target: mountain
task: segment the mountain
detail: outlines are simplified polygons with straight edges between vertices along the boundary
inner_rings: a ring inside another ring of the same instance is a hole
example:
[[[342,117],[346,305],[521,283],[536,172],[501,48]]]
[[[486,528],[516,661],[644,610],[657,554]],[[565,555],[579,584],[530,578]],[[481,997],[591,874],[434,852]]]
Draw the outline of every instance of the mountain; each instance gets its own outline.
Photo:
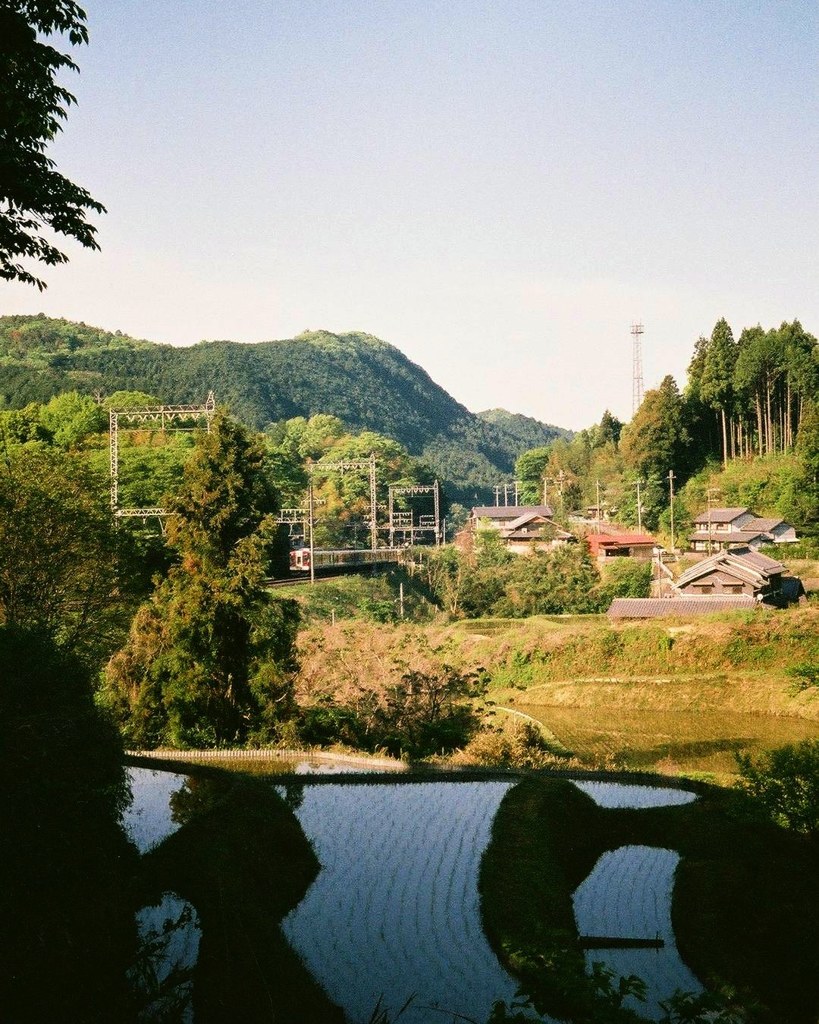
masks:
[[[479,418],[502,429],[507,436],[516,439],[522,450],[526,450],[547,445],[557,437],[571,438],[574,432],[549,424],[545,424],[535,418],[512,412],[499,408],[483,411],[477,414]]]
[[[335,414],[353,429],[370,429],[397,439],[414,455],[424,458],[446,484],[449,497],[470,504],[487,498],[487,489],[512,474],[516,457],[526,449],[570,433],[529,418],[496,410],[479,416],[470,412],[392,345],[365,333],[305,332],[295,338],[249,344],[226,341],[202,342],[189,348],[158,344],[78,323],[39,316],[0,316],[0,408],[16,408],[70,390],[105,395],[121,389],[146,391],[168,404],[204,401],[209,390],[239,418],[258,429],[279,420],[322,413]]]

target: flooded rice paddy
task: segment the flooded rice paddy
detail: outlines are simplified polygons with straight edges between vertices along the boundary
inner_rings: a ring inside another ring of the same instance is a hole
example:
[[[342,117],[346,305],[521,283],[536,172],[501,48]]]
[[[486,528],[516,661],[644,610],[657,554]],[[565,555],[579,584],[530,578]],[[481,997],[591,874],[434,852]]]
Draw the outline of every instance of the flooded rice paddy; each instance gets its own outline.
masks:
[[[381,996],[384,1007],[394,1015],[411,995],[416,1000],[400,1019],[410,1024],[443,1019],[437,1008],[452,1009],[482,1022],[487,1019],[496,1000],[512,1000],[517,984],[501,966],[485,938],[481,923],[478,883],[479,862],[488,843],[493,818],[511,783],[495,782],[308,786],[296,814],[323,867],[301,904],[282,922],[285,936],[332,999],[352,1021],[366,1021]]]
[[[702,773],[724,778],[736,775],[735,752],[753,753],[819,736],[819,722],[804,719],[722,712],[664,712],[624,710],[610,707],[566,707],[531,705],[515,702],[515,708],[545,725],[563,745],[574,753],[579,760],[592,766],[606,763],[628,769],[678,773]]]
[[[659,1019],[661,1015],[660,1003],[679,991],[697,993],[702,992],[702,985],[682,960],[677,949],[671,918],[672,894],[675,874],[680,858],[676,851],[631,844],[602,854],[591,873],[573,894],[573,908],[580,939],[596,939],[595,947],[585,951],[587,966],[599,961],[618,977],[638,976],[646,985],[646,997],[643,1003],[630,998],[626,1004],[648,1018]],[[606,943],[609,938],[623,941],[656,940],[659,948],[636,948]]]
[[[501,946],[487,938],[484,900],[494,898],[482,886],[482,862],[493,840],[493,821],[520,785],[515,778],[478,781],[311,780],[294,774],[286,782],[280,774],[269,777],[270,790],[281,795],[316,855],[318,866],[280,918],[277,934],[325,1001],[347,1024],[368,1024],[377,1006],[395,1018],[408,999],[412,1001],[400,1017],[401,1024],[428,1024],[451,1018],[453,1012],[479,1024],[487,1021],[497,1000],[511,1006],[522,988]],[[700,994],[709,975],[701,961],[695,971],[680,952],[671,918],[682,855],[670,844],[625,841],[612,818],[611,847],[606,849],[605,816],[639,813],[636,828],[645,820],[651,836],[658,836],[656,814],[686,814],[700,805],[697,793],[681,787],[639,785],[617,781],[578,779],[551,783],[576,797],[561,800],[570,817],[562,823],[546,814],[534,826],[545,835],[567,829],[574,807],[603,830],[564,897],[576,931],[580,973],[599,963],[615,978],[636,974],[645,984],[644,1002],[630,997],[626,1003],[648,1021],[661,1019],[661,1004],[677,991]],[[160,1001],[169,997],[183,1021],[196,1020],[196,966],[204,930],[195,904],[167,890],[154,905],[140,908],[136,924],[150,952],[141,967],[155,978]],[[140,853],[161,851],[163,841],[196,820],[176,812],[182,790],[208,789],[206,780],[147,768],[130,768],[134,799],[123,820]],[[538,1003],[533,1019],[548,1021],[569,1019],[551,1011],[547,1001]],[[507,868],[515,874],[514,846]],[[301,1020],[284,1013],[277,1020]]]

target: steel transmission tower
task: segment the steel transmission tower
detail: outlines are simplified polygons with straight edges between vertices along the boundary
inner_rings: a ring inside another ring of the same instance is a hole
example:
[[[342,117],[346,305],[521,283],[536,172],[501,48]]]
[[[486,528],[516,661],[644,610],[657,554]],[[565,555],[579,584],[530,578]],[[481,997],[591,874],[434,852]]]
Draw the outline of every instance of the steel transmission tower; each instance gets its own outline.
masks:
[[[633,322],[631,326],[631,333],[633,337],[633,384],[632,407],[632,415],[635,415],[643,400],[644,387],[642,363],[642,348],[641,337],[644,331],[643,323]]]

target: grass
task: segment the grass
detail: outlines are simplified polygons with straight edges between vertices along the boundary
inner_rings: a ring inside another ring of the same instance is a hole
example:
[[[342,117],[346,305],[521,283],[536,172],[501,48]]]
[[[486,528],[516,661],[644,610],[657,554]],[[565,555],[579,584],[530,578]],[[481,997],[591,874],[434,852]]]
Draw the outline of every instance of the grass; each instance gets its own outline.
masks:
[[[644,711],[618,707],[545,707],[521,702],[531,695],[526,693],[513,707],[537,720],[581,763],[591,768],[606,766],[639,771],[656,771],[662,774],[706,778],[725,783],[733,781],[737,772],[735,753],[754,753],[817,736],[819,729],[816,723],[799,719],[716,711]]]

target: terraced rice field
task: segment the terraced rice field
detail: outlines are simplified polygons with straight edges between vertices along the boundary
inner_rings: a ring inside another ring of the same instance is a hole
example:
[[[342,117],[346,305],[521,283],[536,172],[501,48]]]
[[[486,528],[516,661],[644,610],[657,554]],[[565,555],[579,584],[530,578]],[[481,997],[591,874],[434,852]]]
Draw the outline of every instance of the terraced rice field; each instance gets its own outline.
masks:
[[[303,802],[295,812],[323,867],[301,903],[281,924],[286,937],[330,997],[354,1024],[368,1021],[379,998],[394,1014],[412,994],[417,999],[401,1018],[402,1024],[440,1023],[447,1015],[429,1007],[447,1008],[480,1021],[488,1018],[494,1000],[512,1000],[517,985],[501,966],[483,934],[477,886],[478,870],[497,809],[511,782],[486,782],[305,786]]]
[[[653,1020],[661,1017],[660,1002],[678,991],[700,993],[703,987],[682,960],[676,946],[671,919],[671,904],[674,876],[680,857],[675,851],[654,847],[633,845],[606,852],[600,857],[591,873],[577,889],[573,896],[575,918],[580,936],[631,939],[662,939],[662,948],[599,948],[586,950],[585,957],[589,969],[594,962],[601,962],[617,976],[637,975],[647,986],[645,1003],[630,998],[627,1005]]]
[[[516,703],[515,708],[544,724],[549,731],[582,762],[591,766],[616,766],[631,769],[657,770],[668,774],[685,773],[709,774],[721,779],[728,779],[736,774],[735,752],[741,751],[754,753],[786,744],[819,737],[819,723],[803,719],[732,713],[625,711],[609,707],[556,707]]]

